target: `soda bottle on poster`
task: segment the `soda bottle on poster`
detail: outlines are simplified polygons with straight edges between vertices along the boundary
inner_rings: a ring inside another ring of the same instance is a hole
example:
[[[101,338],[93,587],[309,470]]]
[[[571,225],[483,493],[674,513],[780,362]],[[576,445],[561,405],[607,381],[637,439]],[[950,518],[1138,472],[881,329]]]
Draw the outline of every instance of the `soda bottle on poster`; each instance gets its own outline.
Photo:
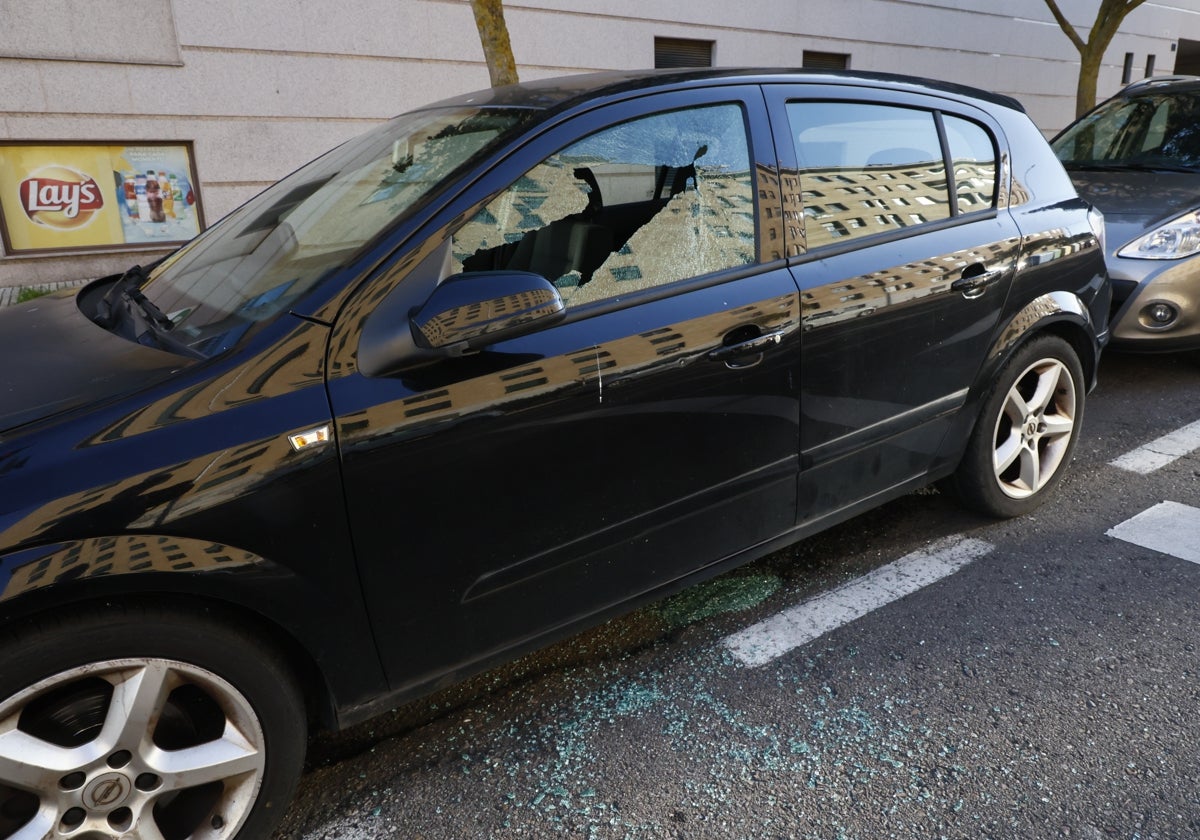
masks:
[[[129,217],[134,220],[138,219],[139,212],[135,179],[133,175],[123,175],[123,191],[125,199],[125,204]]]
[[[195,198],[192,186],[186,177],[182,177],[179,184],[181,200],[181,210],[190,212],[192,207],[195,203]]]
[[[151,215],[149,202],[147,192],[147,180],[144,174],[138,173],[135,178],[135,191],[137,211],[137,215],[140,220],[149,221]]]
[[[157,223],[166,222],[166,216],[163,207],[163,199],[157,176],[153,170],[149,170],[146,175],[146,191],[149,210],[149,221]]]
[[[170,173],[168,177],[169,191],[172,198],[173,207],[175,218],[182,220],[187,218],[186,208],[180,188],[178,176],[174,173]]]
[[[163,207],[166,218],[171,219],[176,219],[176,214],[174,208],[174,192],[169,180],[165,172],[159,171],[159,182],[162,193]]]

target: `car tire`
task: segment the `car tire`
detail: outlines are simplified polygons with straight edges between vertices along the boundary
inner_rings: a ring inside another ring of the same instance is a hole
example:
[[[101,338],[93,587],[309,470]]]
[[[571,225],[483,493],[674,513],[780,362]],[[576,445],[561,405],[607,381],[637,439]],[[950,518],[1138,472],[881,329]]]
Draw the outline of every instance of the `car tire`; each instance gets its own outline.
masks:
[[[993,517],[1008,518],[1027,514],[1043,502],[1062,479],[1073,452],[1083,418],[1085,398],[1083,370],[1077,354],[1070,344],[1057,336],[1043,335],[1020,347],[1001,370],[983,405],[959,466],[949,482],[961,501],[971,508]]]
[[[268,836],[288,805],[303,762],[307,729],[303,698],[277,652],[257,638],[236,628],[225,616],[173,612],[159,608],[124,606],[84,611],[67,618],[50,618],[0,635],[0,837],[80,836],[90,838],[259,838]]]

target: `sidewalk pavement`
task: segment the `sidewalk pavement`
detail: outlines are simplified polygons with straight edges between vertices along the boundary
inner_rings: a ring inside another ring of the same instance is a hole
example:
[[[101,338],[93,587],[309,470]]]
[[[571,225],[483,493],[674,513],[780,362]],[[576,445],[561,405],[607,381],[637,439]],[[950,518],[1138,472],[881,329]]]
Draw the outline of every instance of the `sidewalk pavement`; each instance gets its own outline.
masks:
[[[61,289],[80,286],[89,281],[85,280],[79,281],[78,280],[44,284],[32,284],[25,286],[0,287],[0,307],[15,305],[18,301],[21,292],[27,289],[42,292],[49,292]]]

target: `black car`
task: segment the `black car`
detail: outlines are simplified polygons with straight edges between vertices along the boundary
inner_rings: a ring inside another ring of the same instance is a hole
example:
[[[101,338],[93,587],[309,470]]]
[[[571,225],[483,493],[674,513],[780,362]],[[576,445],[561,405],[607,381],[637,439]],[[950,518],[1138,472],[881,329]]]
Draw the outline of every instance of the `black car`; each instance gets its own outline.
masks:
[[[1107,224],[1108,262],[1114,297],[1111,326],[1113,348],[1136,351],[1194,351],[1200,351],[1200,76],[1153,77],[1134,83],[1077,120],[1051,142],[1080,193],[1103,212]]]
[[[400,116],[295,172],[160,263],[0,312],[0,836],[261,838],[285,807],[302,763],[308,722],[338,728],[766,553],[936,480],[988,515],[1017,516],[1042,502],[1065,473],[1095,375],[1110,299],[1101,246],[1102,219],[1081,200],[1043,138],[1014,100],[947,84],[889,76],[713,70],[571,77],[472,94]]]

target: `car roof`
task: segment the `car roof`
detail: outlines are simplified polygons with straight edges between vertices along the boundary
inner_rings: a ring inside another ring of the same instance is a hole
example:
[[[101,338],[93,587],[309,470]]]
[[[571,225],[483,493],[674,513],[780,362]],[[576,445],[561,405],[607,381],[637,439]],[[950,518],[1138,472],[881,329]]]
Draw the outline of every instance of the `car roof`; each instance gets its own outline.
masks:
[[[1187,91],[1200,90],[1200,76],[1186,75],[1171,75],[1169,76],[1152,76],[1133,82],[1122,89],[1116,96],[1136,95],[1151,92],[1158,92],[1164,89]]]
[[[947,96],[964,101],[984,101],[1024,113],[1024,107],[1012,97],[953,83],[917,77],[885,73],[773,68],[699,68],[659,70],[613,71],[562,76],[478,91],[431,104],[418,110],[467,105],[497,107],[523,107],[558,111],[587,102],[634,93],[680,89],[717,84],[750,84],[791,83],[819,85],[868,87]]]

